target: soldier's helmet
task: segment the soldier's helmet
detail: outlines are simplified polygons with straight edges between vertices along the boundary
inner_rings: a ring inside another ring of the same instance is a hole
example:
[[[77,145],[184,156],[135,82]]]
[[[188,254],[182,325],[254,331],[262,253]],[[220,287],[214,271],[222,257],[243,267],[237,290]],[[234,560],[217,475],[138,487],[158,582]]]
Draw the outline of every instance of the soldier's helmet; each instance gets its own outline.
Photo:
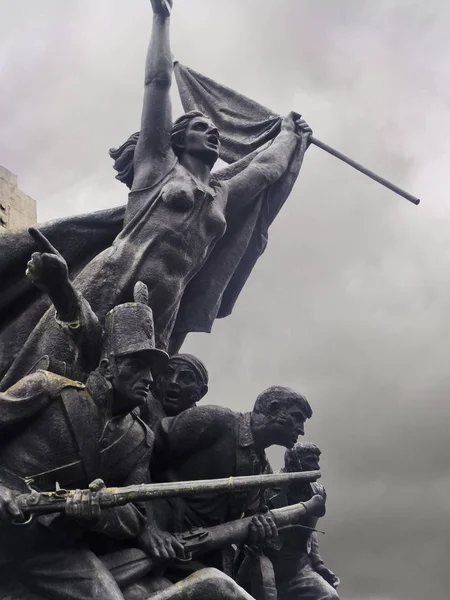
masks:
[[[153,315],[152,309],[147,305],[148,293],[146,293],[146,287],[142,282],[138,282],[134,289],[134,296],[135,302],[124,303],[115,307],[108,312],[105,319],[102,355],[108,359],[143,352],[147,353],[152,367],[152,374],[155,376],[166,368],[169,358],[168,354],[164,351],[155,347],[155,335]]]

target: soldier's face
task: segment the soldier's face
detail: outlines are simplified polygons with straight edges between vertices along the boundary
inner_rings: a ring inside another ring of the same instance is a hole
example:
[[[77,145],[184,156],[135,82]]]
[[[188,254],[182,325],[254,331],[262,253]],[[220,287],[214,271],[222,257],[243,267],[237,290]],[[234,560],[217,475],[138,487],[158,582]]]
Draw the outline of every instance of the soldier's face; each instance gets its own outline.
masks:
[[[136,407],[145,403],[147,398],[152,380],[152,376],[148,356],[144,353],[137,353],[115,358],[113,372],[111,380],[116,396],[119,400],[120,408]]]
[[[167,416],[175,416],[193,406],[201,397],[202,387],[199,383],[196,374],[191,367],[182,361],[170,360],[166,370],[158,378],[156,382],[156,386],[159,399]]]
[[[309,471],[320,470],[320,451],[312,448],[300,448],[296,446],[291,451],[289,459],[285,464],[286,468],[289,472]],[[292,456],[294,452],[296,456]]]
[[[287,448],[293,448],[300,435],[304,435],[304,429],[305,417],[300,409],[296,405],[287,406],[279,405],[277,410],[271,420],[271,425],[272,443],[274,444],[283,446]]]
[[[318,452],[311,449],[307,449],[303,454],[302,458],[302,462],[303,470],[306,471],[319,470],[320,466],[320,461]]]

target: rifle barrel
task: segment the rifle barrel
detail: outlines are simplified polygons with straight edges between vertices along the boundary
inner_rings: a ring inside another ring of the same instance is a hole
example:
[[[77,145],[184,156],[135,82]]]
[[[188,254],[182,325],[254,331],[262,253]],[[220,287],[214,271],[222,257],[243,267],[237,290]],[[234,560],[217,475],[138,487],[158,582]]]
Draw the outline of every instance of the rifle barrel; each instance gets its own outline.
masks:
[[[206,480],[199,480],[133,485],[125,487],[117,487],[105,488],[98,492],[100,507],[107,508],[124,505],[131,502],[147,501],[158,498],[175,497],[184,497],[201,493],[210,493],[214,494],[240,492],[255,489],[264,489],[294,482],[312,482],[321,477],[320,471],[307,471],[296,473],[281,473],[234,477]],[[21,508],[25,513],[48,514],[59,512],[64,512],[66,500],[74,492],[69,490],[60,490],[53,492],[39,492],[18,496],[16,500]]]

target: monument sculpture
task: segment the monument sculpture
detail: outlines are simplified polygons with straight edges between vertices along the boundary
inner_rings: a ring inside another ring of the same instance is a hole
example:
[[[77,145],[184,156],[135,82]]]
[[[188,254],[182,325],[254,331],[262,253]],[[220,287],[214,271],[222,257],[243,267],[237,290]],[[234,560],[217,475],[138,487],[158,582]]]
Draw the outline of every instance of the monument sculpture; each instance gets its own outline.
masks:
[[[260,394],[251,413],[236,413],[228,409],[211,405],[192,408],[173,418],[163,419],[155,432],[155,448],[152,471],[157,481],[202,479],[270,473],[271,469],[264,450],[274,444],[290,447],[296,442],[299,435],[303,435],[305,421],[313,415],[307,399],[288,388],[272,387]],[[184,499],[180,498],[169,499],[158,507],[162,526],[173,532],[182,531],[192,527],[208,527],[223,523],[229,519],[237,519],[243,514],[253,514],[264,507],[264,497],[258,490],[256,493],[225,496],[198,495]],[[231,548],[203,558],[209,566],[215,566],[229,574],[234,573]],[[257,523],[259,532],[265,530],[271,541],[277,536],[272,519],[261,514]]]
[[[130,485],[149,481],[149,464],[153,439],[151,432],[136,414],[135,409],[146,401],[152,379],[151,365],[168,359],[163,351],[155,348],[152,310],[148,306],[138,303],[127,303],[113,308],[106,316],[102,358],[96,371],[91,373],[85,385],[46,371],[39,371],[21,380],[0,397],[0,426],[4,432],[4,439],[0,449],[0,515],[5,529],[9,530],[2,554],[3,561],[12,562],[18,581],[32,592],[52,597],[59,595],[68,584],[80,598],[119,598],[116,584],[97,558],[81,541],[84,527],[89,526],[107,536],[119,539],[133,539],[139,534],[145,520],[145,508],[132,503],[101,511],[95,500],[99,477],[106,479],[113,485]],[[53,514],[48,518],[25,520],[13,493],[25,491],[30,485],[42,490],[54,489],[56,485],[72,488],[88,488],[90,483],[90,490],[68,497],[64,515]],[[157,542],[149,540],[149,551],[157,555],[156,547],[163,543],[170,554],[175,556],[175,549],[182,553],[181,545],[172,536],[156,536]]]
[[[110,152],[118,179],[130,189],[126,206],[42,224],[39,228],[0,237],[0,378],[0,598],[7,600],[181,600],[294,600],[337,600],[339,579],[322,563],[315,526],[325,510],[325,489],[318,483],[320,450],[313,444],[296,442],[313,410],[304,396],[285,386],[272,386],[259,395],[251,412],[241,414],[216,405],[196,405],[208,392],[209,376],[202,359],[179,351],[188,332],[209,332],[216,318],[228,317],[254,266],[266,247],[268,230],[292,190],[309,144],[314,143],[416,204],[418,200],[314,138],[310,127],[296,112],[282,118],[257,103],[172,60],[169,35],[172,0],[152,0],[153,25],[145,70],[144,98],[140,130]],[[273,445],[286,447],[285,467],[282,473],[273,473],[264,450]],[[185,113],[173,123],[170,96],[174,72]],[[212,171],[219,157],[229,164],[224,169]]]
[[[156,11],[146,65],[144,99],[140,133],[134,135],[119,149],[113,153],[121,170],[119,176],[130,188],[122,229],[109,246],[89,259],[74,280],[75,287],[86,299],[102,324],[108,310],[120,302],[131,300],[133,287],[137,280],[143,281],[149,289],[149,302],[154,314],[157,347],[176,353],[188,331],[209,331],[216,315],[230,311],[233,300],[226,297],[238,293],[263,247],[265,233],[268,226],[266,212],[273,218],[291,190],[301,165],[312,129],[294,112],[287,116],[272,143],[224,174],[212,175],[211,170],[220,154],[221,144],[220,132],[211,120],[198,111],[189,111],[172,124],[170,91],[173,68],[169,39],[169,17]],[[29,318],[29,336],[24,340],[25,316],[19,315],[18,328],[9,323],[1,338],[14,350],[20,337],[23,345],[11,365],[5,359],[3,367],[7,372],[2,383],[4,389],[26,373],[42,354],[48,354],[57,345],[63,360],[72,360],[72,351],[49,310],[39,319],[42,309],[33,305],[26,311]],[[64,236],[56,243],[44,227],[43,232],[65,257],[65,246],[73,242]]]

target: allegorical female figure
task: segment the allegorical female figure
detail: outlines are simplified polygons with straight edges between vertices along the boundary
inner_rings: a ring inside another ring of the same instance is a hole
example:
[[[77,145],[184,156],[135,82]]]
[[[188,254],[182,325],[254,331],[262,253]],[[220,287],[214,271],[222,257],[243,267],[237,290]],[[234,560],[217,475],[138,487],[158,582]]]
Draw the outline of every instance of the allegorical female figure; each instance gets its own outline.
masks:
[[[259,219],[255,207],[265,193],[290,169],[295,171],[294,181],[307,147],[311,128],[293,112],[282,121],[281,129],[272,144],[254,155],[228,178],[213,176],[211,170],[220,155],[220,133],[214,123],[199,111],[189,111],[173,123],[170,96],[173,68],[169,39],[169,16],[164,12],[162,0],[153,0],[153,27],[145,70],[145,86],[141,130],[111,154],[116,161],[118,176],[130,189],[122,230],[110,245],[95,256],[79,273],[74,282],[75,287],[89,303],[101,322],[113,306],[132,299],[133,286],[139,279],[147,285],[149,292],[149,304],[154,314],[157,348],[176,351],[186,331],[207,330],[207,326],[186,325],[173,332],[183,297],[186,305],[185,310],[193,320],[207,310],[211,312],[210,321],[216,318],[223,292],[239,267],[249,272],[242,277],[244,282],[253,265],[246,267],[242,260]],[[47,312],[31,334],[6,380],[11,384],[43,354],[58,352],[62,360],[69,360],[62,336],[52,314]],[[217,293],[212,308],[202,309],[203,292],[207,295]],[[196,292],[184,295],[194,277],[201,283]]]

